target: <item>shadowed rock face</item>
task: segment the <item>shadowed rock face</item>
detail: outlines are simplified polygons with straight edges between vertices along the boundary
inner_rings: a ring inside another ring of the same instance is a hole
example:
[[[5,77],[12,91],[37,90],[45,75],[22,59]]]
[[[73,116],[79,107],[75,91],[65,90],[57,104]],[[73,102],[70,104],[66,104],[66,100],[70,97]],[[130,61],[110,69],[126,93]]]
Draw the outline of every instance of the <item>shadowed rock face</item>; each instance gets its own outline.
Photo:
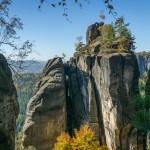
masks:
[[[140,75],[143,76],[145,72],[146,73],[150,68],[150,54],[147,52],[142,52],[140,53],[136,53],[136,55],[138,62],[139,67]]]
[[[100,34],[98,29],[99,25],[100,24],[97,23],[90,25],[87,30],[86,35],[86,43],[89,44],[92,40],[96,39],[96,36],[97,38]]]
[[[13,82],[12,77],[11,71],[4,56],[1,53],[0,56],[0,150],[14,150],[15,146],[15,131],[16,119],[18,115],[19,111],[19,107],[17,99],[17,95],[15,87]]]
[[[68,126],[70,130],[69,131],[69,132],[72,136],[73,132],[73,129],[77,128],[78,130],[82,124],[89,123],[91,127],[95,132],[98,139],[99,139],[99,129],[97,112],[97,108],[95,95],[94,88],[93,79],[90,75],[89,73],[90,69],[90,57],[81,57],[77,62],[76,59],[72,59],[68,65],[65,70],[67,77],[67,83],[68,93],[69,93],[67,98],[68,112],[69,116],[68,117]],[[68,66],[68,70],[67,68]]]
[[[48,61],[43,71],[42,79],[40,81],[37,85],[36,88],[36,92],[35,94],[30,100],[27,107],[27,113],[26,111],[27,116],[23,129],[23,145],[24,147],[33,146],[37,148],[39,150],[47,150],[51,149],[55,141],[57,136],[63,131],[65,130],[66,126],[66,116],[65,103],[66,99],[65,90],[65,79],[63,65],[61,58],[55,58],[53,59]]]

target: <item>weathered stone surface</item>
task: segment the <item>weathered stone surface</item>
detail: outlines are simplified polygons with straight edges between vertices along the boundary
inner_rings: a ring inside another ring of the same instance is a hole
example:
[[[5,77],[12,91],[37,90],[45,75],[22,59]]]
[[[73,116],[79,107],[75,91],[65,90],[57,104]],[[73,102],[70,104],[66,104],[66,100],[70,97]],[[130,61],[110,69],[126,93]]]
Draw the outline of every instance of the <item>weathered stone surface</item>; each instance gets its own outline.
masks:
[[[103,22],[97,23],[96,21],[96,23],[89,26],[86,33],[86,42],[87,44],[91,43],[91,41],[95,39],[99,36],[101,35],[101,34],[98,29],[99,26],[103,26],[105,24]]]
[[[132,105],[132,95],[139,93],[138,88],[139,71],[136,56],[132,53],[115,53],[100,56],[80,56],[76,58],[72,58],[68,63],[64,65],[65,71],[65,75],[63,69],[63,64],[60,58],[56,58],[48,62],[44,70],[42,79],[37,86],[37,90],[35,95],[29,102],[27,110],[27,117],[24,128],[23,143],[24,147],[33,146],[40,150],[46,150],[52,147],[57,135],[65,129],[67,123],[67,129],[72,136],[74,127],[75,128],[79,129],[82,124],[89,123],[101,143],[108,146],[109,150],[144,150],[143,145],[143,138],[136,129],[132,126],[132,116],[134,113],[134,109]],[[66,74],[66,90],[65,87],[65,76]]]
[[[19,107],[17,99],[17,95],[16,91],[12,78],[12,74],[10,69],[5,58],[1,53],[0,56],[0,150],[14,150],[15,146],[15,131],[16,119],[18,115],[19,111]]]
[[[138,62],[140,74],[141,76],[147,71],[150,69],[150,54],[147,52],[142,52],[144,53],[140,52],[142,53],[136,53],[136,55]]]
[[[71,119],[73,121],[69,123],[69,128],[72,128],[72,132],[74,128],[75,128],[79,129],[82,124],[89,123],[91,127],[96,134],[99,139],[99,129],[97,113],[97,109],[95,96],[92,78],[91,79],[89,75],[90,67],[90,57],[86,59],[86,58],[82,57],[84,58],[79,59],[77,65],[75,59],[71,60],[70,64],[69,65],[69,71],[68,69],[66,73],[68,77],[67,83],[68,81],[68,85],[69,101],[70,99],[69,105],[73,107],[72,108],[69,113],[73,114],[69,120]],[[85,60],[87,64],[85,66]]]
[[[150,57],[148,57],[147,62],[147,69],[150,70]]]
[[[37,149],[40,150],[47,150],[52,149],[53,145],[56,140],[56,137],[63,131],[65,131],[66,127],[66,105],[65,84],[65,80],[63,64],[61,58],[55,58],[53,59],[48,61],[45,68],[44,67],[42,78],[38,84],[37,89],[35,94],[30,100],[27,107],[27,113],[26,111],[27,116],[23,129],[23,145],[24,147],[33,146]]]
[[[73,127],[79,128],[83,123],[88,122],[93,128],[95,132],[99,137],[102,144],[106,144],[110,150],[131,150],[133,146],[138,148],[142,150],[143,146],[137,139],[139,139],[142,137],[138,137],[138,133],[135,134],[131,118],[134,112],[133,106],[131,101],[134,94],[138,93],[138,85],[139,71],[137,61],[135,55],[132,53],[116,53],[112,54],[98,56],[81,56],[77,58],[69,65],[70,69],[68,76],[69,87],[69,91],[70,99],[72,103],[74,117],[72,123]]]

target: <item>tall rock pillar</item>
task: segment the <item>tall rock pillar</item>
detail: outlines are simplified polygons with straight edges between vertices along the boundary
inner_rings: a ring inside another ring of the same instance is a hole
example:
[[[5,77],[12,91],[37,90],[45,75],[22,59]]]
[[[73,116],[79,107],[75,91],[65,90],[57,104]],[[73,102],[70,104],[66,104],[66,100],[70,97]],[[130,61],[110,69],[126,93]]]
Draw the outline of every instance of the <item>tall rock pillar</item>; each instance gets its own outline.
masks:
[[[66,127],[66,105],[65,84],[65,79],[64,72],[63,63],[61,58],[55,58],[50,60],[49,60],[45,67],[43,71],[42,79],[40,81],[37,85],[36,93],[35,94],[30,100],[28,104],[27,109],[26,115],[27,115],[25,123],[23,129],[23,145],[24,147],[33,146],[37,149],[40,150],[47,150],[52,149],[53,146],[56,140],[56,137],[63,131],[65,131]]]

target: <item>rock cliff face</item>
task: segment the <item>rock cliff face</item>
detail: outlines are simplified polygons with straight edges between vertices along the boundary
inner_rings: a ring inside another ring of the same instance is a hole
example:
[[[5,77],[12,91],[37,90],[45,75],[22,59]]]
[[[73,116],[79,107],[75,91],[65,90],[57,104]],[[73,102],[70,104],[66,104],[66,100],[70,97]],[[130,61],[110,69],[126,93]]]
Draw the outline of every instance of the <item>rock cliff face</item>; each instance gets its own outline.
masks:
[[[27,108],[27,116],[23,130],[24,134],[23,135],[23,145],[24,147],[33,146],[37,148],[35,149],[42,150],[47,150],[52,149],[52,147],[55,141],[57,136],[63,131],[66,129],[66,105],[65,84],[65,77],[64,73],[63,64],[61,58],[55,58],[51,60],[49,60],[44,69],[43,72],[42,78],[36,87],[36,91],[35,96],[32,97],[29,102]]]
[[[136,53],[136,55],[138,62],[140,74],[141,76],[147,71],[150,69],[150,53],[148,52],[143,52],[139,53]]]
[[[1,53],[0,56],[0,150],[14,150],[15,146],[15,129],[16,119],[18,115],[19,111],[19,107],[17,99],[17,95],[15,87],[13,82],[12,77],[11,71],[4,56]]]
[[[79,129],[81,125],[88,122],[91,126],[92,128],[95,132],[98,138],[99,136],[99,127],[98,122],[97,107],[95,94],[94,89],[93,80],[89,74],[90,68],[90,57],[87,57],[87,59],[81,58],[77,63],[76,59],[72,59],[68,65],[65,70],[67,77],[67,85],[68,95],[67,100],[68,108],[72,108],[70,109],[68,109],[68,114],[73,114],[70,116],[68,116],[68,126],[71,136],[73,133],[73,129],[75,128]],[[86,62],[86,63],[84,62],[85,60]]]
[[[131,117],[134,111],[131,102],[131,98],[134,94],[138,92],[138,79],[139,75],[138,66],[135,55],[127,53],[117,54],[118,53],[106,55],[98,56],[89,57],[91,56],[83,57],[78,57],[74,62],[74,66],[69,65],[70,67],[68,78],[68,84],[69,96],[71,100],[70,102],[73,107],[72,112],[73,116],[71,125],[75,128],[79,128],[82,123],[88,122],[91,126],[99,138],[102,144],[106,144],[110,150],[130,150],[134,147],[137,147],[142,150],[143,148],[138,140],[139,136],[137,135],[137,131],[133,128],[132,123]]]
[[[107,145],[110,150],[144,150],[142,136],[138,135],[138,131],[132,126],[132,115],[134,111],[131,100],[133,95],[139,92],[137,87],[138,87],[139,70],[136,56],[132,53],[113,53],[115,54],[110,54],[98,56],[88,56],[73,58],[66,64],[64,66],[60,58],[55,58],[48,62],[44,70],[42,79],[38,84],[36,93],[30,101],[27,110],[27,118],[24,127],[23,145],[27,148],[30,144],[40,150],[47,150],[52,147],[56,139],[56,136],[62,131],[67,130],[73,136],[73,129],[75,128],[79,129],[82,124],[89,123],[101,143]]]

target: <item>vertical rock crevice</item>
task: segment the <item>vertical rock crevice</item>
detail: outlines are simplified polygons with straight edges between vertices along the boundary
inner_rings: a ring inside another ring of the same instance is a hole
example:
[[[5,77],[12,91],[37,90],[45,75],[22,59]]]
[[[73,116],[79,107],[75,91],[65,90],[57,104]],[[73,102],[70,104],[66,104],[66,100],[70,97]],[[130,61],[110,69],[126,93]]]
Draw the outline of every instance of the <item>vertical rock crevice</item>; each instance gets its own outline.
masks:
[[[99,133],[99,137],[98,135],[100,142],[101,145],[106,145],[106,142],[104,130],[103,118],[102,113],[102,108],[101,104],[100,100],[101,102],[99,91],[101,89],[98,90],[96,82],[95,74],[93,69],[96,64],[97,68],[96,66],[97,70],[98,71],[100,67],[100,61],[101,57],[97,56],[93,56],[95,57],[91,57],[91,64],[93,64],[89,66],[91,66],[91,80],[93,85],[95,98],[96,102],[97,113],[98,123],[99,131],[98,129]],[[100,80],[99,84],[101,84],[101,77]],[[99,75],[99,74],[100,73],[96,74]]]
[[[66,73],[67,75],[68,91],[70,99],[70,105],[74,106],[73,107],[73,119],[71,119],[73,123],[72,130],[72,132],[74,128],[79,129],[81,125],[87,122],[87,104],[85,98],[84,100],[84,96],[86,89],[85,89],[82,87],[85,83],[83,76],[84,76],[83,72],[78,69],[77,67],[76,60],[73,59],[69,64],[69,69],[67,73]],[[84,93],[82,93],[83,91],[84,89]]]
[[[130,146],[133,138],[137,137],[137,133],[132,138],[128,136],[133,136],[132,132],[133,128],[131,117],[134,111],[131,100],[133,95],[138,92],[138,82],[139,74],[138,70],[137,61],[133,53],[114,53],[116,54],[111,54],[99,56],[89,56],[81,57],[81,56],[76,59],[76,64],[75,66],[76,70],[74,73],[80,78],[77,78],[78,86],[78,90],[80,94],[82,100],[85,98],[86,103],[81,103],[85,106],[80,107],[78,110],[82,111],[83,108],[87,110],[88,116],[88,120],[85,119],[86,115],[81,116],[90,124],[94,126],[96,125],[96,128],[94,129],[95,133],[99,133],[97,137],[100,139],[101,144],[106,144],[110,150],[126,150],[130,149]],[[96,118],[94,120],[97,122],[93,122],[93,115],[91,118],[91,114],[96,113]],[[82,86],[86,89],[86,94],[83,93]],[[80,102],[79,96],[77,102],[81,106]],[[85,122],[80,122],[78,127],[84,123]],[[75,91],[73,87],[75,86],[71,85],[72,90]],[[88,104],[89,108],[86,107],[86,104]],[[93,108],[95,109],[95,112],[92,111]],[[76,115],[76,111],[74,111],[74,115]],[[94,104],[95,107],[90,107]],[[131,139],[129,143],[128,138]],[[91,101],[95,102],[95,104]],[[97,117],[97,121],[95,120]],[[135,142],[132,143],[135,144]]]

